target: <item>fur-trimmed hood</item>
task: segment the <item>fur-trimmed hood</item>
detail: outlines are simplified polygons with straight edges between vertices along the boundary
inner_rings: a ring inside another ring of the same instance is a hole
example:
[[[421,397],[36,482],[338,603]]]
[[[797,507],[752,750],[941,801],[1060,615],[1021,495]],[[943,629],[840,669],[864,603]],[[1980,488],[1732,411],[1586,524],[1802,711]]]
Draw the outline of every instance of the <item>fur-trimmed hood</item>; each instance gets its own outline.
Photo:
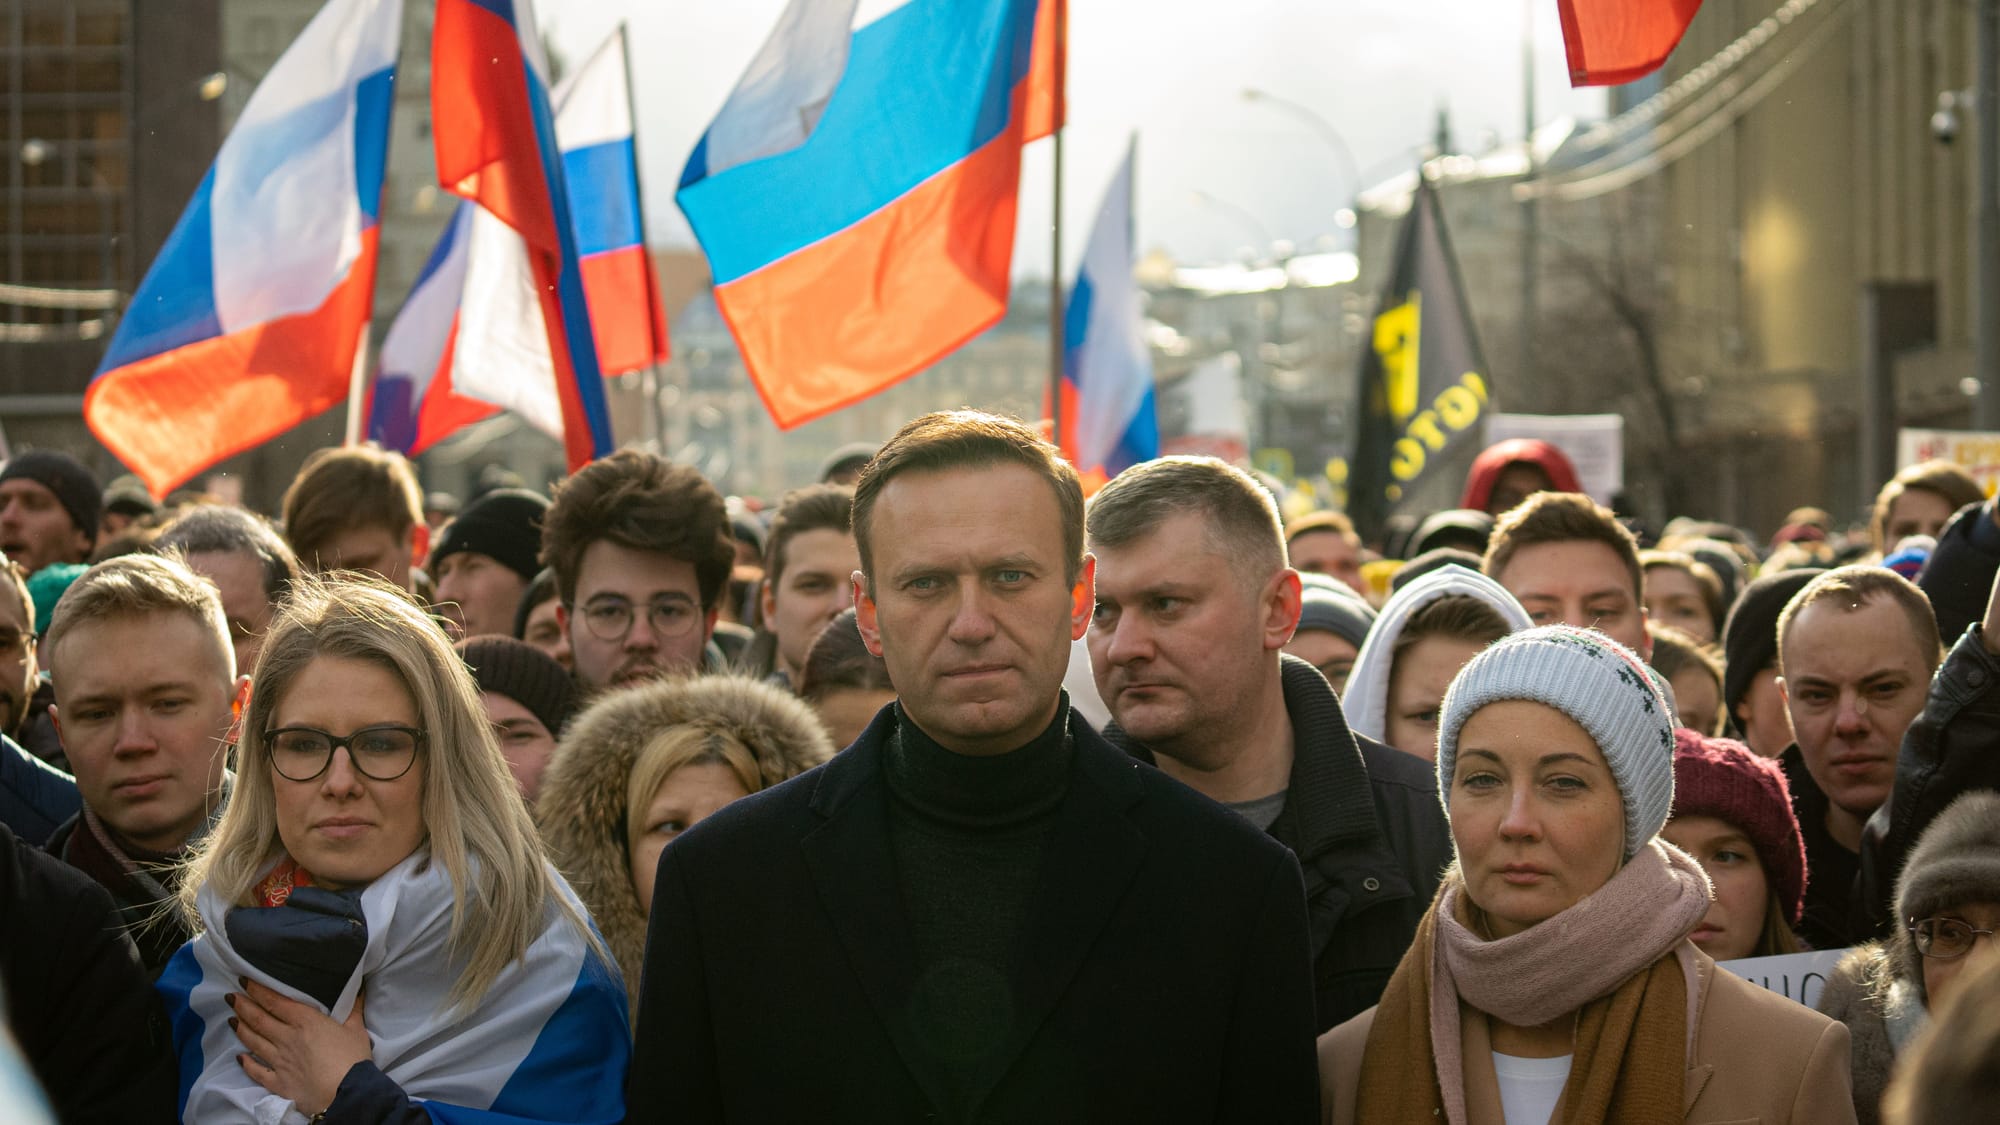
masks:
[[[1826,980],[1818,1005],[1818,1011],[1847,1025],[1851,1040],[1850,1075],[1859,1125],[1877,1125],[1881,1119],[1880,1106],[1897,1058],[1929,1023],[1919,984],[1895,977],[1888,947],[1879,942],[1857,947],[1845,956]]]
[[[637,755],[653,738],[669,728],[692,725],[736,738],[754,753],[766,789],[830,759],[835,750],[811,708],[784,690],[744,677],[713,675],[657,682],[605,695],[570,723],[546,771],[534,813],[551,858],[586,905],[624,973],[635,1016],[647,925],[633,888],[625,824],[629,781]]]

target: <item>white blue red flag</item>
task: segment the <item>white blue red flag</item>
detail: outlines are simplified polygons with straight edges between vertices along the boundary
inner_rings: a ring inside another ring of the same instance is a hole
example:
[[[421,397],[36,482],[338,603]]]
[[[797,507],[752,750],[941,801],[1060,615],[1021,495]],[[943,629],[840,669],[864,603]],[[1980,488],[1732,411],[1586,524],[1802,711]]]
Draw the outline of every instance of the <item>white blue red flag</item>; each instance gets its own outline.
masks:
[[[1136,254],[1132,207],[1134,153],[1129,148],[1104,196],[1065,309],[1062,421],[1058,431],[1063,451],[1081,473],[1109,478],[1132,465],[1161,455],[1151,355],[1145,337],[1141,294],[1134,278]]]
[[[376,270],[379,206],[403,5],[401,0],[328,0],[257,87],[132,300],[85,395],[84,415],[96,436],[160,496],[211,464],[275,436],[346,398],[370,315]]]
[[[368,437],[384,446],[415,455],[462,427],[509,407],[554,437],[563,434],[563,417],[531,265],[520,235],[472,202],[463,202],[454,215],[385,340],[368,408]],[[556,120],[587,304],[602,373],[613,376],[663,362],[669,357],[667,329],[655,274],[645,250],[624,35],[616,32],[554,91]]]
[[[716,298],[770,414],[785,429],[858,401],[925,367],[999,319],[1007,309],[1021,146],[1059,126],[1057,0],[911,0],[848,34],[854,0],[794,0],[687,162],[676,197],[709,258]]]
[[[445,188],[473,202],[516,235],[515,248],[494,245],[495,255],[521,254],[532,285],[522,287],[517,272],[480,266],[488,240],[477,221],[472,223],[468,272],[457,345],[462,350],[499,341],[481,332],[473,314],[491,315],[511,301],[534,307],[541,316],[568,462],[572,470],[611,451],[612,439],[599,356],[584,286],[583,268],[537,28],[530,0],[438,0],[433,29],[431,86],[433,125],[439,180]],[[457,370],[487,372],[463,354]],[[457,390],[486,397],[468,384]],[[491,302],[476,299],[475,291],[492,296]]]

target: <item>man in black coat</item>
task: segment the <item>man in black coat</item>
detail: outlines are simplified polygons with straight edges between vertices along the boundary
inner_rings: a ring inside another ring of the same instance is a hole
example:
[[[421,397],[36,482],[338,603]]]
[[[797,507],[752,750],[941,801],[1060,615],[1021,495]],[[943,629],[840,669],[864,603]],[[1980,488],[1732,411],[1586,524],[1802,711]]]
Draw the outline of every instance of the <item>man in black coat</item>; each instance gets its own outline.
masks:
[[[86,875],[23,842],[0,825],[0,992],[4,992],[8,1024],[62,1123],[173,1122],[176,1117],[176,1074],[164,1012],[132,943],[120,932],[119,919],[109,895]]]
[[[1307,923],[1299,866],[1287,850],[1229,813],[1105,743],[1072,713],[1060,687],[1072,642],[1090,622],[1093,566],[1083,553],[1082,494],[1074,471],[1023,424],[961,411],[913,420],[868,465],[856,490],[857,618],[865,642],[884,659],[900,697],[835,761],[717,812],[664,851],[656,882],[627,1113],[632,1121],[1311,1122],[1318,1119]]]
[[[1374,1005],[1401,960],[1453,854],[1432,767],[1421,759],[1351,735],[1332,687],[1310,664],[1282,653],[1301,615],[1301,579],[1289,566],[1275,505],[1253,478],[1214,458],[1173,457],[1129,468],[1096,494],[1089,509],[1088,545],[1097,561],[1096,615],[1089,637],[1093,674],[1115,721],[1104,733],[1113,743],[1226,806],[1294,851],[1304,869],[1315,969],[1317,1023],[1322,1032]]]

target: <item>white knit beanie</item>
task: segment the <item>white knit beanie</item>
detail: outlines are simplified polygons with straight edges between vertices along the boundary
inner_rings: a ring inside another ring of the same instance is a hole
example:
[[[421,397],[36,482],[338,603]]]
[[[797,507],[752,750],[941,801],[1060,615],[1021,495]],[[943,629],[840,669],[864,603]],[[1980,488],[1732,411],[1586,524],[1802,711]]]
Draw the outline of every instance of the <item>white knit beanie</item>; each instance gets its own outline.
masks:
[[[1449,687],[1441,708],[1437,764],[1440,796],[1448,802],[1459,734],[1466,720],[1489,703],[1524,699],[1553,707],[1578,723],[1594,739],[1619,789],[1624,811],[1626,861],[1660,832],[1670,815],[1673,798],[1674,708],[1662,694],[1650,669],[1635,653],[1600,632],[1553,624],[1513,634],[1498,641],[1467,663]]]

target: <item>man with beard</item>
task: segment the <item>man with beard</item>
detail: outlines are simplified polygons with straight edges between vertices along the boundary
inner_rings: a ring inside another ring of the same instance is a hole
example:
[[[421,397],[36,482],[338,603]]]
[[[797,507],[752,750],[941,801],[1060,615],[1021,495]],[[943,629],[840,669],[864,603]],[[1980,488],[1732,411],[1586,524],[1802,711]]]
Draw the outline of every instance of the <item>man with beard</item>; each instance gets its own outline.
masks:
[[[1895,572],[1876,566],[1849,566],[1828,571],[1809,582],[1785,606],[1777,625],[1779,679],[1796,741],[1781,755],[1806,848],[1809,875],[1799,936],[1816,949],[1842,948],[1872,935],[1856,932],[1854,901],[1864,825],[1890,795],[1901,742],[1924,706],[1929,683],[1943,656],[1935,618],[1923,592]]]
[[[542,525],[542,556],[556,575],[559,621],[570,642],[573,670],[582,694],[589,696],[616,687],[702,669],[709,663],[708,646],[735,557],[730,524],[722,495],[696,470],[638,450],[623,450],[585,466],[557,488]]]
[[[1168,457],[1128,469],[1097,493],[1088,510],[1088,545],[1098,564],[1095,611],[1088,639],[1098,688],[1116,723],[1105,730],[1106,739],[1225,806],[1295,852],[1304,871],[1314,956],[1318,1029],[1324,1031],[1375,1005],[1407,949],[1452,856],[1433,771],[1427,761],[1350,733],[1339,701],[1324,677],[1305,661],[1281,654],[1301,615],[1301,577],[1289,566],[1275,505],[1253,478],[1215,458]]]

